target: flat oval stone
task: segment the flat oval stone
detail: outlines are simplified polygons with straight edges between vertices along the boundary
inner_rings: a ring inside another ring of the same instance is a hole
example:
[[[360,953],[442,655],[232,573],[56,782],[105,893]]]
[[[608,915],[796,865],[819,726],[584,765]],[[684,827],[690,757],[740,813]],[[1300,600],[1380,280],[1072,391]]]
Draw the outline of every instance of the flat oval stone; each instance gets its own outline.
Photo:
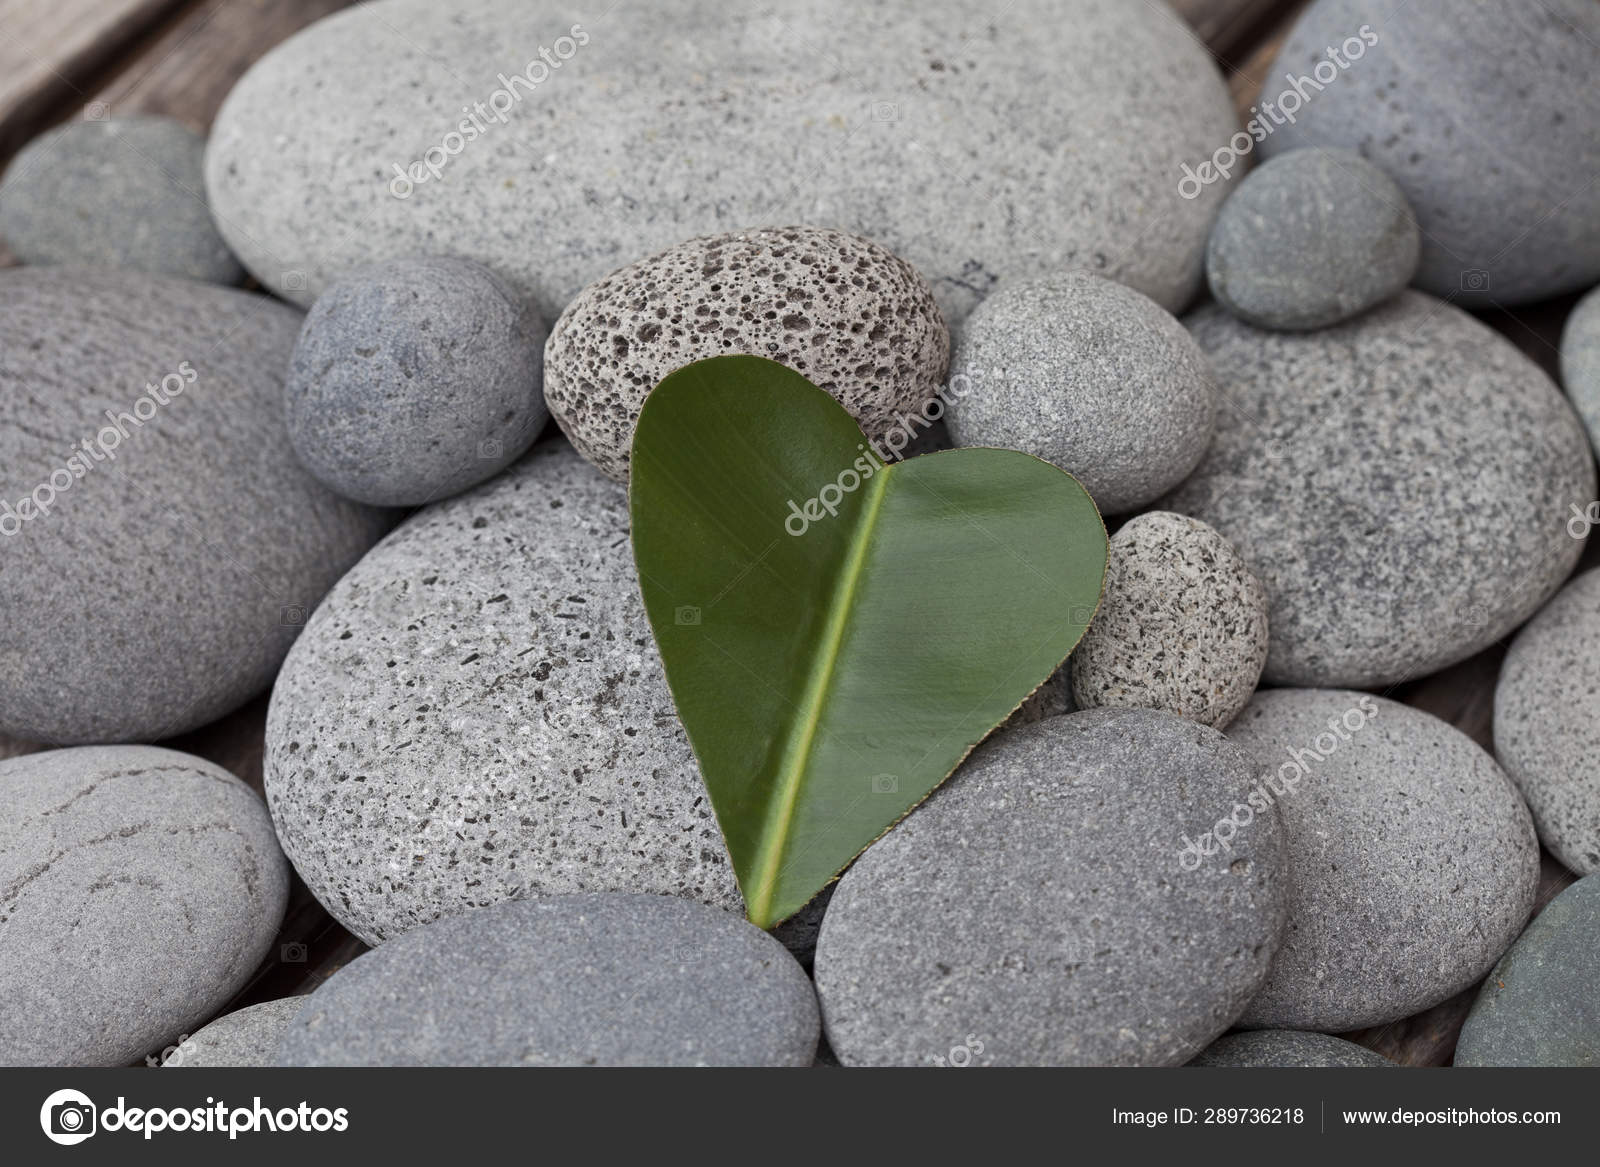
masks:
[[[1352,691],[1283,689],[1259,692],[1227,734],[1263,768],[1283,826],[1290,888],[1286,929],[1267,981],[1238,1021],[1244,1027],[1345,1031],[1385,1023],[1420,1012],[1474,984],[1510,945],[1531,912],[1539,874],[1539,851],[1526,806],[1494,759],[1458,730],[1427,713],[1380,697]]]
[[[695,759],[678,722],[637,586],[630,545],[626,494],[560,442],[546,442],[494,481],[417,513],[344,577],[313,616],[278,678],[269,712],[264,761],[266,792],[284,849],[313,893],[342,924],[371,944],[443,915],[522,896],[593,890],[673,893],[738,911],[744,906]]]
[[[1600,692],[1600,569],[1591,569],[1575,578],[1518,633],[1503,664],[1495,692],[1493,724],[1495,754],[1520,789],[1531,810],[1541,841],[1562,864],[1583,876],[1600,869],[1600,776],[1594,761],[1600,754],[1600,725],[1596,721],[1595,693]]]
[[[288,1029],[277,1052],[277,1065],[295,1066],[809,1066],[815,1057],[819,1028],[816,996],[804,972],[780,943],[735,915],[675,897],[593,893],[535,898],[472,911],[432,922],[357,958],[314,991]]]
[[[337,275],[378,258],[439,251],[491,265],[553,320],[580,289],[613,269],[695,236],[800,221],[873,238],[928,276],[948,320],[957,321],[1000,280],[1084,267],[1138,288],[1174,311],[1197,289],[1205,238],[1226,185],[1205,186],[1190,200],[1179,194],[1180,165],[1204,161],[1239,128],[1216,65],[1188,26],[1163,6],[1106,4],[1091,0],[1023,0],[978,18],[965,0],[883,5],[797,0],[778,12],[705,0],[664,0],[625,14],[504,0],[387,0],[322,20],[265,54],[240,81],[219,111],[207,156],[207,188],[225,235],[262,283],[306,305]]]
[[[306,997],[292,997],[260,1003],[237,1011],[212,1021],[186,1040],[180,1042],[174,1055],[161,1062],[161,1068],[263,1067],[273,1065],[276,1050],[290,1023],[306,1003]]]
[[[1264,680],[1279,685],[1381,687],[1436,671],[1491,645],[1536,611],[1570,573],[1584,546],[1566,530],[1572,504],[1595,498],[1595,460],[1572,408],[1542,371],[1500,336],[1463,312],[1417,292],[1409,292],[1342,325],[1312,333],[1271,332],[1250,327],[1212,305],[1186,321],[1209,356],[1231,405],[1218,411],[1216,437],[1198,469],[1162,506],[1207,522],[1228,540],[1268,590],[1271,641]]]
[[[1594,446],[1600,451],[1600,287],[1583,297],[1574,307],[1565,322],[1559,345],[1560,373],[1564,388],[1584,422]]]
[[[1159,711],[1099,709],[1062,716],[1000,733],[978,748],[945,786],[863,854],[840,880],[824,919],[814,963],[828,1041],[844,1065],[1179,1065],[1230,1026],[1264,980],[1282,926],[1287,893],[1279,827],[1270,809],[1236,833],[1229,850],[1191,868],[1182,859],[1184,839],[1246,799],[1256,767],[1216,731]]]
[[[1455,1066],[1600,1066],[1600,876],[1588,875],[1567,888],[1540,912],[1487,978],[1459,1035],[1454,1062]]]
[[[1291,1030],[1259,1030],[1230,1033],[1220,1038],[1187,1064],[1196,1067],[1252,1068],[1364,1068],[1393,1067],[1394,1063],[1370,1049],[1328,1034]]]
[[[274,941],[287,901],[288,870],[259,797],[232,774],[200,758],[153,746],[108,746],[61,749],[0,761],[0,1001],[0,1065],[124,1066],[156,1053],[215,1014],[249,978]]]
[[[12,356],[0,373],[0,538],[6,563],[0,579],[0,732],[27,739],[60,743],[155,739],[175,735],[223,716],[266,687],[306,618],[330,585],[379,537],[391,520],[383,513],[344,501],[321,486],[296,462],[282,418],[282,379],[301,314],[262,296],[137,273],[69,268],[22,268],[0,272],[0,351]]]

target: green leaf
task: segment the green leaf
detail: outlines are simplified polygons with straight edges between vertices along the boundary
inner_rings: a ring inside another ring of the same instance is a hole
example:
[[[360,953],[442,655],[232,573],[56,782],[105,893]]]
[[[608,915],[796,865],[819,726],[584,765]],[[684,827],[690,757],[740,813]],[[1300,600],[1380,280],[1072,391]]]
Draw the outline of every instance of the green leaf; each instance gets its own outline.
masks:
[[[975,746],[1058,667],[1079,639],[1098,605],[1107,561],[1106,531],[1094,503],[1076,480],[1050,464],[1021,452],[979,448],[941,452],[883,465],[850,415],[828,394],[783,365],[755,357],[727,355],[691,364],[664,379],[643,405],[633,440],[630,498],[633,545],[644,599],[676,705],[697,758],[753,922],[767,928],[801,908],[870,843],[925,798]]]

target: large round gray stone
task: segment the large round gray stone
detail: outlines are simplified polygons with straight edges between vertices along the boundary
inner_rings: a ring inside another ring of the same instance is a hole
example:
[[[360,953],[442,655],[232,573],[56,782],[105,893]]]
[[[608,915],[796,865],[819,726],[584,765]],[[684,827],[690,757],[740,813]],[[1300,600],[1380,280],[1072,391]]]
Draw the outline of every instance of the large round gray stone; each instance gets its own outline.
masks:
[[[1360,1068],[1393,1067],[1393,1063],[1378,1053],[1349,1041],[1322,1033],[1291,1030],[1261,1030],[1227,1034],[1205,1049],[1188,1064],[1195,1067],[1222,1068]]]
[[[278,1065],[301,1066],[810,1066],[816,1053],[819,1026],[816,996],[802,969],[776,940],[732,914],[674,897],[593,893],[528,899],[473,911],[427,924],[358,958],[319,987],[288,1027],[277,1052]]]
[[[1560,373],[1564,388],[1586,425],[1593,445],[1600,451],[1600,286],[1582,298],[1572,310],[1565,323],[1559,343]]]
[[[1454,307],[1410,291],[1346,324],[1309,334],[1252,329],[1213,305],[1194,314],[1187,323],[1210,357],[1230,403],[1219,410],[1216,435],[1204,462],[1162,505],[1207,522],[1232,544],[1269,592],[1271,643],[1264,678],[1276,684],[1379,687],[1439,670],[1494,643],[1535,612],[1570,573],[1584,546],[1566,530],[1572,504],[1595,497],[1595,461],[1576,415],[1546,375],[1502,337]]]
[[[292,997],[260,1003],[231,1013],[212,1021],[186,1040],[180,1042],[174,1054],[161,1063],[162,1068],[262,1067],[273,1065],[276,1050],[290,1023],[306,1003],[306,997]]]
[[[1588,286],[1600,279],[1600,141],[1594,133],[1600,114],[1600,7],[1588,0],[1541,0],[1534,4],[1432,0],[1316,0],[1299,20],[1267,74],[1265,98],[1273,102],[1305,76],[1293,124],[1276,124],[1259,148],[1267,159],[1303,145],[1356,150],[1395,180],[1414,209],[1423,233],[1417,286],[1465,305],[1516,304]],[[1360,42],[1365,25],[1376,44],[1342,52],[1350,67],[1338,70],[1328,56],[1353,38]]]
[[[1600,1067],[1600,876],[1590,875],[1571,885],[1546,906],[1488,976],[1459,1035],[1454,1065]]]
[[[209,762],[176,751],[143,746],[63,748],[0,762],[0,1001],[0,1065],[123,1066],[159,1052],[216,1013],[252,974],[275,938],[287,899],[288,871],[261,800],[237,778]]]
[[[282,379],[301,314],[265,297],[184,281],[102,269],[22,268],[0,273],[0,437],[0,612],[0,732],[55,744],[156,739],[181,733],[227,713],[267,686],[310,609],[389,525],[386,514],[339,499],[305,472],[294,457],[282,419]]]
[[[742,901],[692,752],[678,722],[637,586],[629,540],[627,495],[561,442],[546,442],[493,482],[417,513],[345,576],[314,615],[279,675],[268,716],[265,789],[285,851],[317,898],[352,932],[374,944],[438,916],[525,895],[592,890],[677,894],[736,910]]]
[[[1174,1065],[1183,1063],[1231,1025],[1262,983],[1278,939],[1288,894],[1279,827],[1270,808],[1193,867],[1183,861],[1185,840],[1244,802],[1256,777],[1253,763],[1215,731],[1160,711],[1101,709],[1057,717],[999,734],[979,748],[947,784],[860,857],[840,881],[827,910],[817,948],[815,974],[829,1042],[845,1065]]]
[[[1229,736],[1263,768],[1286,834],[1289,894],[1288,922],[1268,979],[1239,1021],[1245,1027],[1344,1031],[1388,1022],[1425,1010],[1476,982],[1509,946],[1531,912],[1539,874],[1539,852],[1530,817],[1514,786],[1490,756],[1462,733],[1429,714],[1383,698],[1353,691],[1284,689],[1260,692],[1229,729]]]
[[[1197,288],[1206,234],[1226,186],[1207,186],[1192,201],[1179,194],[1180,166],[1205,160],[1239,128],[1215,63],[1181,18],[1161,4],[1109,4],[1096,0],[1025,0],[981,13],[964,0],[903,0],[870,6],[843,0],[797,0],[779,10],[707,0],[662,0],[530,5],[511,0],[386,0],[329,16],[266,54],[239,82],[218,114],[207,156],[207,187],[227,238],[262,282],[306,304],[335,276],[375,259],[440,250],[494,266],[553,320],[581,288],[618,267],[697,235],[797,222],[840,228],[875,239],[927,275],[950,322],[958,320],[999,281],[1076,266],[1126,282],[1177,311]]]
[[[1595,694],[1600,694],[1600,568],[1576,577],[1518,633],[1504,662],[1495,692],[1493,725],[1495,754],[1527,800],[1542,842],[1562,864],[1581,875],[1600,870],[1600,727]]]
[[[39,136],[17,153],[0,184],[0,234],[16,257],[26,264],[81,264],[121,268],[225,284],[238,283],[244,271],[217,231],[205,198],[203,170],[204,138],[170,118],[142,116],[95,121],[73,121]]]

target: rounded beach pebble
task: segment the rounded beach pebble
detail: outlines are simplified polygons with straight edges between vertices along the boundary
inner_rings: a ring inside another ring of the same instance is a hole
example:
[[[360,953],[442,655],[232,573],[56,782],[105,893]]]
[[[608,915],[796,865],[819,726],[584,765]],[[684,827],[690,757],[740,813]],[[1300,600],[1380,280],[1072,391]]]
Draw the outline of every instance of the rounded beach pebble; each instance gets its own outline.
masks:
[[[1196,1067],[1260,1068],[1350,1068],[1391,1067],[1395,1064],[1368,1048],[1328,1034],[1291,1030],[1261,1030],[1226,1034],[1187,1064]]]
[[[175,1055],[162,1062],[162,1068],[261,1067],[273,1065],[276,1050],[291,1021],[306,1003],[306,997],[291,997],[261,1003],[230,1013],[211,1022],[185,1041],[180,1042]]]
[[[1564,388],[1583,420],[1595,449],[1600,450],[1600,286],[1582,297],[1567,317],[1560,340],[1560,374]]]
[[[952,367],[949,427],[956,445],[1019,449],[1045,459],[1077,477],[1104,513],[1125,513],[1151,501],[1183,480],[1204,454],[1211,437],[1216,405],[1207,359],[1180,323],[1156,303],[1131,289],[1085,272],[1069,272],[1003,285],[967,319]]]
[[[1104,594],[1096,616],[1071,657],[1072,694],[1078,708],[1113,706],[1163,709],[1220,730],[1249,702],[1268,655],[1268,625],[1266,591],[1226,541],[1203,522],[1158,510],[1132,518],[1111,538]]]
[[[580,453],[614,479],[625,482],[634,426],[646,396],[666,375],[693,361],[725,354],[751,354],[775,360],[799,372],[840,401],[872,441],[887,440],[891,430],[909,440],[899,415],[918,414],[940,389],[949,354],[949,336],[928,284],[911,266],[869,239],[815,227],[784,227],[694,238],[623,268],[585,288],[555,322],[546,349],[545,396],[551,413]],[[907,440],[886,448],[899,453]]]
[[[1389,1022],[1425,1010],[1476,982],[1515,939],[1532,909],[1539,873],[1539,854],[1531,820],[1514,786],[1490,756],[1461,732],[1427,713],[1383,698],[1351,691],[1286,689],[1260,692],[1229,729],[1229,736],[1261,767],[1284,828],[1290,890],[1288,922],[1269,977],[1239,1021],[1243,1027],[1345,1031]]]
[[[356,959],[314,992],[288,1028],[277,1053],[278,1065],[296,1066],[810,1066],[815,1056],[819,1031],[817,1000],[808,977],[780,943],[736,915],[673,897],[601,893],[542,897],[471,911],[431,923]]]
[[[0,761],[0,1009],[0,1065],[120,1066],[153,1056],[215,1014],[249,978],[276,937],[287,899],[288,869],[261,801],[242,781],[207,761],[171,750],[145,746],[103,746],[56,750]]]
[[[1209,240],[1206,261],[1210,291],[1229,311],[1249,323],[1274,329],[1315,329],[1338,323],[1394,296],[1409,283],[1416,270],[1420,251],[1420,231],[1402,192],[1382,171],[1351,151],[1303,149],[1280,155],[1245,177],[1224,204]]]
[[[1157,710],[1100,710],[1061,716],[1002,733],[980,746],[944,787],[864,853],[841,879],[825,916],[816,954],[815,975],[829,1042],[844,1065],[1179,1065],[1229,1027],[1263,982],[1277,942],[1288,897],[1281,832],[1270,810],[1237,834],[1230,852],[1188,869],[1181,859],[1184,839],[1244,800],[1256,774],[1250,760],[1215,731]]]

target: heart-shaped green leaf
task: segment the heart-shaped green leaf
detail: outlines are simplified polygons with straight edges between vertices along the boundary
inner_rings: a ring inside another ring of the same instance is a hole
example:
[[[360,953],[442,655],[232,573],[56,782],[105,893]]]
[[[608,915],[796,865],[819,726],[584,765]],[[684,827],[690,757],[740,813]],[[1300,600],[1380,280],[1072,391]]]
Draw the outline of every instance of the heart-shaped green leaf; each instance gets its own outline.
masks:
[[[1099,602],[1107,560],[1106,529],[1091,498],[1069,474],[1024,452],[981,448],[954,450],[883,465],[843,406],[796,372],[763,358],[728,355],[691,364],[664,379],[643,405],[633,440],[630,502],[633,546],[645,603],[679,714],[697,757],[753,923],[767,928],[802,907],[860,852],[929,794],[977,744],[1056,669],[1078,641]]]

